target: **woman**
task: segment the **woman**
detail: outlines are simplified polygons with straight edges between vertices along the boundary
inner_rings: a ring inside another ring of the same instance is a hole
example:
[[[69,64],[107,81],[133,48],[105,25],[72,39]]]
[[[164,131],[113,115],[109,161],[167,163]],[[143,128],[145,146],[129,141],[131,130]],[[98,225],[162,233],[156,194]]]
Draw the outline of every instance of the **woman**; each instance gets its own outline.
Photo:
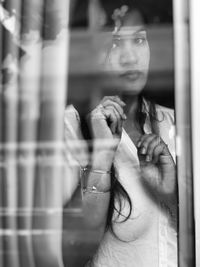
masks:
[[[118,96],[105,96],[87,117],[93,140],[92,155],[91,160],[84,158],[85,162],[79,160],[84,168],[82,173],[84,210],[86,219],[91,226],[99,229],[103,224],[105,231],[101,243],[95,255],[88,264],[88,266],[107,267],[120,266],[124,267],[177,266],[176,251],[176,209],[177,205],[176,184],[174,157],[174,142],[172,133],[174,122],[174,116],[172,110],[154,104],[143,98],[142,92],[147,80],[150,56],[150,52],[144,27],[136,24],[133,12],[129,12],[124,17],[121,25],[113,32],[113,46],[107,58],[109,68],[116,73],[116,80],[119,87],[123,87]],[[81,129],[81,123],[79,115],[75,108],[71,106],[66,109],[65,116],[65,132],[68,139],[73,135],[76,141],[79,138],[83,139]],[[77,158],[77,149],[75,153]]]

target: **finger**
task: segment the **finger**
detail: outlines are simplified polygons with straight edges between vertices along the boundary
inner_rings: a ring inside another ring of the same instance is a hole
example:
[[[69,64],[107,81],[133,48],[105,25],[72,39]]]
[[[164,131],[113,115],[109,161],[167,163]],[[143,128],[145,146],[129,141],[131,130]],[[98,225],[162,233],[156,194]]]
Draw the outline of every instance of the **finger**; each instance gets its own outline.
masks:
[[[166,157],[166,160],[168,155],[168,159],[172,160],[169,158],[173,158],[172,157],[168,149],[166,144],[163,142],[161,142],[161,143],[154,147],[153,156],[153,161],[154,163],[158,163],[160,160],[162,155],[163,157],[164,155],[164,160]],[[168,160],[166,161],[170,162]]]
[[[90,120],[97,119],[101,119],[106,120],[106,117],[104,113],[104,108],[100,103],[92,112],[88,114],[87,119]]]
[[[121,119],[118,123],[118,133],[120,137],[122,133],[122,129],[123,123]]]
[[[154,135],[151,140],[147,145],[146,154],[146,161],[149,162],[153,159],[153,156],[154,150],[156,146],[160,145],[161,139],[159,136]]]
[[[103,102],[104,101],[109,99],[112,100],[117,103],[121,106],[123,107],[127,104],[118,97],[120,96],[106,96],[103,98]]]
[[[120,133],[120,123],[122,120],[121,116],[119,114],[115,108],[113,108],[113,110],[115,114],[115,115],[117,118],[117,124],[116,133]]]
[[[117,103],[112,100],[109,99],[107,100],[101,104],[105,107],[110,106],[114,106],[120,115],[121,116],[123,117],[124,113],[123,108]]]
[[[117,119],[117,120],[116,132],[114,133],[120,133],[121,132],[120,125],[122,121],[122,119],[120,115],[115,108],[116,107],[110,106],[109,106],[106,108],[104,109],[112,110],[112,111],[115,115]]]
[[[141,135],[137,142],[137,146],[138,148],[142,146],[141,145],[149,135],[150,134],[143,134],[145,135]],[[151,135],[152,135],[152,134],[151,133]]]
[[[112,134],[115,134],[117,131],[118,118],[117,117],[115,114],[114,110],[110,108],[105,108],[104,111],[104,113],[106,117],[107,118],[110,125],[109,124]]]
[[[102,103],[102,104],[105,108],[109,106],[114,106],[117,112],[118,112],[122,119],[126,119],[126,114],[125,116],[124,111],[122,107],[117,103],[110,99],[108,99],[103,102]]]
[[[146,155],[148,146],[151,141],[155,138],[155,135],[153,134],[149,134],[147,135],[148,134],[144,135],[140,138],[140,142],[137,142],[140,144],[137,144],[139,151],[140,154],[142,155]]]

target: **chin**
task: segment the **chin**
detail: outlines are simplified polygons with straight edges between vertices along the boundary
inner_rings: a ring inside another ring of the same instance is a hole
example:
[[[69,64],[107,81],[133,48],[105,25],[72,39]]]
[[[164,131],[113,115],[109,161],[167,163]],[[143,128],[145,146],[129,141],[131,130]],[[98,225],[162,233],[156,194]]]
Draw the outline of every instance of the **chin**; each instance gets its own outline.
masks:
[[[139,95],[143,90],[146,84],[146,80],[144,81],[138,80],[140,81],[136,81],[132,83],[130,82],[128,82],[124,83],[123,91],[127,93],[127,94],[134,95]]]

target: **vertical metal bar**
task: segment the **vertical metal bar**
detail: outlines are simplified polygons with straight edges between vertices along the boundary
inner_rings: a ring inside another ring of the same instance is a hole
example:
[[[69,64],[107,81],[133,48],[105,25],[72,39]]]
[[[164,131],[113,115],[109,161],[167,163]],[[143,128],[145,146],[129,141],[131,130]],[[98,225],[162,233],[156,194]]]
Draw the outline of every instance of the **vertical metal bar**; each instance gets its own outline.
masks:
[[[17,231],[17,221],[16,217],[17,203],[17,180],[16,157],[17,132],[18,100],[18,61],[20,50],[20,48],[17,43],[17,22],[16,17],[13,12],[14,9],[17,14],[20,14],[21,4],[21,0],[13,1],[15,0],[10,0],[5,2],[6,19],[4,19],[4,27],[8,30],[3,37],[3,54],[4,58],[3,67],[6,74],[4,75],[3,80],[3,133],[4,153],[3,157],[4,162],[3,171],[3,214],[4,212],[3,221],[3,254],[5,267],[19,267],[19,262],[18,240]]]
[[[200,18],[199,14],[200,6],[200,2],[195,0],[190,0],[190,15],[191,21],[190,25],[191,47],[191,81],[192,89],[191,87],[192,97],[192,123],[193,153],[193,165],[194,185],[195,221],[195,230],[196,238],[195,242],[196,248],[196,266],[200,266],[200,203],[199,199],[200,193],[200,163],[199,165],[200,159],[200,122],[199,118],[200,110],[200,70],[199,66],[200,60],[200,36],[199,32]]]
[[[21,59],[19,67],[19,93],[18,126],[18,160],[17,164],[18,178],[18,237],[19,251],[20,267],[24,267],[28,266],[33,267],[35,266],[32,242],[32,216],[34,193],[35,165],[35,147],[37,143],[37,127],[39,116],[40,103],[39,99],[40,87],[41,61],[42,39],[41,41],[43,1],[42,0],[36,1],[37,0],[32,1],[22,0],[21,20],[21,27],[20,42],[25,51],[25,56]]]
[[[63,1],[57,0],[52,3],[55,16],[55,24],[51,26],[58,30],[54,40],[44,40],[42,54],[42,72],[40,100],[41,108],[41,113],[39,123],[38,134],[37,169],[35,179],[35,191],[34,208],[39,214],[34,213],[33,220],[33,232],[41,234],[33,235],[33,243],[36,266],[60,267],[64,267],[62,256],[62,223],[63,201],[64,164],[63,151],[64,147],[63,136],[63,119],[66,100],[67,84],[68,32],[67,26],[69,9],[69,1]],[[48,18],[46,11],[49,7],[46,0],[44,14],[44,31],[43,38],[49,38],[48,27],[45,26]],[[62,25],[61,29],[58,28],[57,22]]]
[[[175,99],[177,140],[176,138],[177,160],[178,186],[179,186],[179,267],[190,267],[195,266],[194,234],[194,225],[193,202],[193,187],[192,164],[191,137],[191,103],[190,80],[190,55],[189,24],[189,1],[175,0],[174,2],[174,30],[175,52]]]
[[[3,199],[2,195],[3,191],[3,148],[2,150],[3,144],[3,125],[2,121],[3,117],[3,104],[2,106],[3,98],[3,94],[2,75],[2,63],[3,59],[2,54],[3,34],[3,27],[1,21],[0,24],[0,233],[1,231],[0,238],[0,267],[2,267],[4,266],[3,261],[3,242],[2,238],[3,226]],[[0,7],[1,9],[1,5]]]

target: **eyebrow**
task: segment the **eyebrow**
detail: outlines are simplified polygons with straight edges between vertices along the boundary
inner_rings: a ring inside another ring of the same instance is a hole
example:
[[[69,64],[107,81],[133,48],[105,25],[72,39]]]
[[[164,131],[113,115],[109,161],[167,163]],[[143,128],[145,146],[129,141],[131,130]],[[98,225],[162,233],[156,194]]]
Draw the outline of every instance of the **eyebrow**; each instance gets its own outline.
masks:
[[[139,26],[141,27],[135,32],[137,33],[142,31],[146,31],[146,27],[143,25]]]
[[[118,37],[122,37],[123,35],[126,36],[132,36],[142,32],[146,32],[146,31],[145,27],[142,27],[140,28],[136,31],[132,32],[131,30],[125,30],[123,33],[123,31],[119,33],[119,32],[115,34],[112,35],[117,38]]]

